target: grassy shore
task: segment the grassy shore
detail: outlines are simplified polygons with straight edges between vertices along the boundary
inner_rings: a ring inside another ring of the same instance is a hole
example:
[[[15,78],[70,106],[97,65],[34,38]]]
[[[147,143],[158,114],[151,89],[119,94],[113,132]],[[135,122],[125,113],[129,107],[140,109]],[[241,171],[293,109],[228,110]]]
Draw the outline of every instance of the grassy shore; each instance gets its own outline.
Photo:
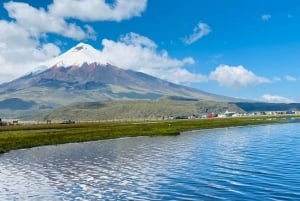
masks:
[[[0,153],[4,153],[16,149],[27,148],[45,145],[51,145],[75,142],[79,142],[109,139],[124,137],[147,136],[154,136],[177,135],[184,131],[188,131],[198,129],[223,128],[224,127],[241,126],[265,124],[278,123],[286,122],[284,115],[281,117],[263,116],[265,117],[252,117],[230,118],[201,119],[187,120],[158,121],[124,122],[111,122],[89,123],[63,124],[52,124],[48,125],[44,124],[37,125],[7,126],[0,127]]]

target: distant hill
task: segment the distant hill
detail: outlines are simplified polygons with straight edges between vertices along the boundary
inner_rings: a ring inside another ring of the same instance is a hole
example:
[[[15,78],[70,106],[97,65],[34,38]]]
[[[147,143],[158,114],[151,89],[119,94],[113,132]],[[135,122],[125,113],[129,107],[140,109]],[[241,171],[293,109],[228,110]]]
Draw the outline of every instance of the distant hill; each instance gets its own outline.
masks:
[[[162,119],[170,116],[177,117],[196,115],[205,115],[209,113],[214,113],[221,114],[227,111],[241,113],[245,113],[275,111],[300,111],[300,103],[289,104],[267,103],[258,102],[254,103],[238,102],[240,103],[232,103],[209,101],[200,101],[193,99],[183,99],[179,97],[172,96],[155,100],[120,100],[96,102],[86,102],[76,103],[56,109],[40,113],[31,117],[30,120],[44,121],[49,119],[59,121],[69,119],[77,121],[89,121],[112,120],[137,120]]]
[[[17,98],[11,98],[0,101],[0,109],[4,109],[17,110],[24,110],[32,108],[32,107],[37,104],[33,101],[25,101],[21,99]]]
[[[182,100],[175,100],[167,98],[168,99],[150,100],[123,100],[115,101],[93,102],[86,102],[74,104],[46,112],[41,113],[32,117],[33,120],[44,121],[48,119],[60,121],[66,119],[71,119],[77,121],[116,120],[155,119],[167,118],[169,116],[176,116],[193,115],[206,114],[211,112],[224,113],[226,110],[238,112],[245,112],[233,103],[206,101]]]
[[[245,111],[250,112],[269,111],[300,111],[300,103],[273,103],[255,102],[250,102],[252,103],[246,102],[238,102],[240,103],[235,103],[237,106]]]

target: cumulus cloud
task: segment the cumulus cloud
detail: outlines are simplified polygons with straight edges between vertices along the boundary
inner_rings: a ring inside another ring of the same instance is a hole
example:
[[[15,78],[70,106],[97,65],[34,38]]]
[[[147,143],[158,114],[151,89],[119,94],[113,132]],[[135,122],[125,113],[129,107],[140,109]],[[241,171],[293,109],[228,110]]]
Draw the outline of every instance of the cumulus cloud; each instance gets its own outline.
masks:
[[[109,4],[104,0],[53,0],[55,1],[46,8],[36,8],[27,3],[17,2],[12,1],[2,4],[8,13],[9,19],[0,19],[0,63],[1,67],[0,78],[1,82],[8,81],[30,71],[35,68],[37,64],[59,54],[60,50],[58,46],[53,43],[45,42],[40,42],[47,40],[48,34],[54,34],[75,40],[96,39],[97,32],[88,24],[81,23],[77,20],[86,21],[102,21],[106,20],[115,21],[119,21],[129,19],[136,16],[140,16],[142,12],[146,9],[147,0],[118,0],[113,4]]]
[[[198,74],[193,73],[188,71],[187,69],[181,68],[173,68],[175,69],[170,69],[167,71],[157,72],[153,73],[158,77],[162,78],[160,79],[168,80],[175,83],[180,84],[181,84],[200,83],[209,81],[206,75]]]
[[[210,27],[207,24],[199,22],[197,26],[194,29],[192,34],[187,37],[186,37],[183,39],[184,43],[189,45],[190,44],[194,43],[203,37],[209,34],[211,31]]]
[[[106,20],[115,21],[120,21],[125,19],[129,19],[135,16],[140,16],[142,12],[146,9],[147,4],[147,0],[118,0],[113,4],[109,4],[104,0],[54,0],[54,3],[49,6],[49,12],[55,16],[58,16],[62,18],[71,18],[78,19],[84,21],[102,21]]]
[[[257,76],[252,72],[246,69],[242,66],[235,66],[221,65],[216,68],[216,70],[210,73],[209,78],[210,80],[214,80],[218,82],[220,84],[219,85],[231,88],[237,88],[248,87],[248,86],[271,82],[269,79],[262,77]]]
[[[40,62],[52,57],[54,55],[58,55],[58,52],[60,52],[59,48],[57,46],[56,48],[54,44],[45,44],[39,49],[34,48],[36,47],[21,47],[18,49],[11,49],[7,51],[0,50],[0,54],[2,54],[0,57],[0,64],[1,68],[0,77],[0,82],[6,82],[14,79],[23,75],[27,73],[36,67]]]
[[[272,16],[269,14],[263,14],[261,17],[262,20],[265,21],[269,21],[270,20]]]
[[[40,44],[31,34],[22,27],[13,22],[9,22],[0,20],[0,63],[1,69],[0,76],[2,82],[8,81],[27,72],[41,61],[57,55],[60,53],[60,49],[55,45],[51,43]]]
[[[47,11],[42,8],[38,9],[35,8],[26,3],[13,2],[9,2],[4,4],[5,9],[7,10],[10,17],[11,18],[15,19],[15,23],[19,26],[23,28],[27,31],[33,36],[38,38],[44,33],[52,33],[79,40],[92,37],[94,37],[89,35],[92,31],[90,26],[88,30],[85,30],[77,25],[73,23],[68,23],[62,18],[58,17],[54,15],[50,15]]]
[[[8,12],[10,18],[15,19],[16,23],[17,24],[25,28],[34,36],[38,37],[42,33],[53,33],[78,40],[95,37],[95,32],[91,26],[85,25],[81,27],[74,23],[68,23],[66,20],[70,18],[83,21],[103,21],[107,20],[114,21],[120,21],[131,18],[136,16],[140,16],[142,12],[146,9],[147,0],[118,0],[112,6],[104,1],[106,0],[54,0],[54,2],[48,6],[48,10],[41,8],[38,9],[29,5],[28,3],[12,2],[4,3],[4,7]]]
[[[156,43],[152,41],[152,40],[147,37],[146,37],[132,32],[120,37],[120,41],[125,44],[127,45],[138,46],[153,49],[155,50],[157,47]]]
[[[275,103],[292,103],[296,102],[295,100],[280,96],[276,95],[266,94],[262,96],[262,100],[266,102]]]
[[[289,75],[286,75],[285,78],[287,81],[291,81],[292,82],[297,81],[297,78]]]
[[[102,61],[113,64],[120,67],[146,73],[151,75],[177,83],[183,83],[202,82],[207,80],[206,76],[199,74],[194,74],[186,70],[184,66],[193,64],[195,63],[194,59],[190,57],[179,59],[173,58],[169,56],[167,50],[158,50],[157,45],[155,42],[148,38],[135,33],[128,33],[120,38],[118,41],[115,41],[107,39],[102,40],[103,49],[101,51]]]

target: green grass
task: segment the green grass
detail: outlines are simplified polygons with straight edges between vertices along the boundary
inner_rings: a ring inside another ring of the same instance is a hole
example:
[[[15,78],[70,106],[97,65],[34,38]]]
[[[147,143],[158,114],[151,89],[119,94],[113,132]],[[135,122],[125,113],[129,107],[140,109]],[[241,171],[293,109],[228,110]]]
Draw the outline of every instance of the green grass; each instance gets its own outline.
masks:
[[[10,126],[0,127],[0,153],[4,153],[16,149],[27,148],[45,145],[51,145],[75,142],[79,142],[109,139],[124,137],[147,136],[179,135],[181,132],[199,129],[221,128],[225,127],[240,126],[266,124],[284,122],[284,119],[273,118],[269,117],[244,117],[242,118],[224,118],[206,119],[184,120],[161,121],[141,122],[108,122],[92,123],[62,124],[55,124],[47,125],[43,124],[26,126]]]

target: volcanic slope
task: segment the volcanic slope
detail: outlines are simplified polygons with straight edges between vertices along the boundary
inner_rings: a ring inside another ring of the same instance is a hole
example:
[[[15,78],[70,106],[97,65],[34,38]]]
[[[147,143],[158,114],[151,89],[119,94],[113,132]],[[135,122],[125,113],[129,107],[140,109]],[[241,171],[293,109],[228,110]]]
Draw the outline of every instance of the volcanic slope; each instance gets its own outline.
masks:
[[[67,105],[78,102],[104,101],[111,100],[130,100],[145,99],[152,100],[167,96],[176,97],[180,99],[185,99],[206,100],[222,102],[234,102],[241,101],[236,99],[217,95],[201,91],[188,87],[172,83],[143,73],[130,70],[125,70],[114,65],[101,63],[101,53],[88,44],[80,43],[63,54],[42,64],[34,71],[16,80],[6,83],[0,85],[0,101],[15,99],[22,101],[33,103],[31,108],[20,110],[19,114],[26,114]],[[8,105],[6,113],[10,110],[15,110]]]

